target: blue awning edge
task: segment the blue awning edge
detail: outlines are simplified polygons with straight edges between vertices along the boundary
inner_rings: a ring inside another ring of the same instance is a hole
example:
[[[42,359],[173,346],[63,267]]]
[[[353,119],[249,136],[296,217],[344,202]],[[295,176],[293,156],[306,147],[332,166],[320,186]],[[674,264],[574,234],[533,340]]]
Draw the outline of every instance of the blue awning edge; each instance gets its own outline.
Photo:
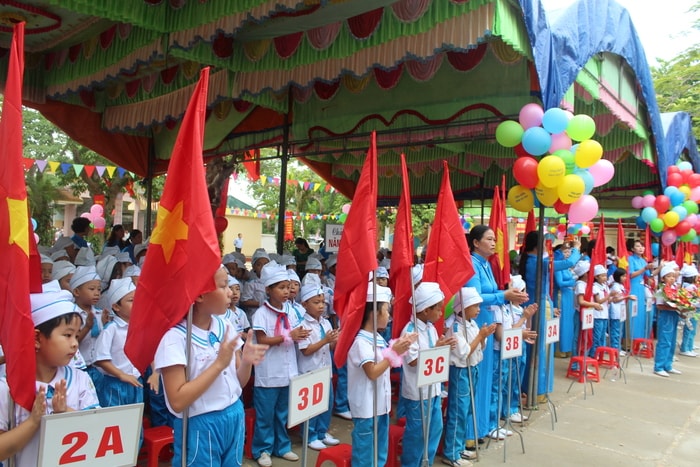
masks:
[[[664,155],[663,160],[659,159],[659,169],[663,167],[665,172],[667,167],[676,163],[680,155],[686,150],[688,151],[689,160],[692,164],[695,172],[700,172],[700,155],[698,152],[697,142],[693,132],[691,117],[687,112],[670,112],[660,114],[662,124],[664,133]]]

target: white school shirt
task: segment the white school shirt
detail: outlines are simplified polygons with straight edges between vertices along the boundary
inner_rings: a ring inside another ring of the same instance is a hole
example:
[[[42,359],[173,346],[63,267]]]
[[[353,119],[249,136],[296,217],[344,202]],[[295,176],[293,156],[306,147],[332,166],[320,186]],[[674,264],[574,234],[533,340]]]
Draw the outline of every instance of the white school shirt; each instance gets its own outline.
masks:
[[[418,401],[422,399],[427,401],[428,395],[428,389],[432,387],[431,394],[432,397],[439,396],[441,392],[440,384],[438,383],[423,387],[420,394],[417,384],[418,365],[414,366],[408,364],[417,359],[419,355],[419,350],[423,349],[434,348],[438,338],[437,332],[432,324],[418,320],[416,324],[412,319],[403,329],[401,336],[414,332],[418,332],[418,337],[417,341],[411,344],[407,353],[403,356],[404,362],[403,366],[401,390],[401,396],[407,399]]]
[[[490,306],[493,314],[493,322],[502,325],[502,331],[510,330],[513,326],[514,319],[513,318],[513,314],[511,308],[507,304],[500,306]],[[493,349],[500,352],[500,342],[498,339],[494,339],[494,344]]]
[[[375,357],[374,342],[374,336],[370,331],[360,330],[348,352],[347,361],[348,385],[347,394],[350,411],[354,418],[373,418],[374,387],[372,380],[368,378],[362,366],[368,362],[374,362]],[[376,379],[377,387],[377,415],[388,414],[391,408],[391,394],[390,371],[386,370]],[[376,334],[377,346],[377,364],[383,360],[382,350],[388,346],[382,335]]]
[[[236,334],[231,324],[218,316],[212,314],[210,326],[207,330],[192,326],[192,338],[190,348],[190,380],[195,379],[216,361],[221,342],[232,339]],[[242,392],[236,369],[236,359],[234,355],[228,367],[222,371],[202,395],[197,398],[189,407],[189,417],[216,411],[220,411],[230,406],[238,400]],[[168,330],[159,343],[154,359],[155,369],[159,370],[173,366],[186,366],[187,324],[184,319],[174,327]],[[164,391],[167,406],[170,412],[178,418],[182,418],[182,413],[173,410],[167,396],[167,392]],[[244,345],[239,338],[235,351],[239,349]]]
[[[253,277],[252,279],[246,282],[241,285],[241,295],[240,302],[245,302],[251,300],[253,300],[262,305],[267,297],[266,289],[260,278],[251,273]],[[257,308],[254,307],[246,307],[249,312],[253,313]]]
[[[56,376],[48,384],[37,381],[36,386],[37,392],[41,386],[46,387],[46,414],[53,414],[52,398],[48,396],[53,393],[53,388],[64,378],[66,382],[66,406],[75,410],[82,410],[98,408],[99,403],[93,382],[87,373],[68,366],[57,368]],[[25,447],[16,455],[16,467],[36,467],[38,462],[40,434],[39,429]],[[8,409],[9,391],[6,379],[0,379],[0,430],[7,431],[10,425],[10,414]],[[17,426],[29,418],[30,412],[22,408],[19,404],[15,404],[15,414]]]
[[[618,302],[610,302],[609,311],[609,318],[612,319],[625,320],[626,316],[626,300]],[[614,281],[610,290],[611,294],[613,293],[617,293],[621,296],[627,295],[623,285]]]
[[[592,293],[594,297],[599,298],[604,298],[609,296],[610,292],[608,288],[607,284],[602,284],[595,282],[592,288]],[[601,310],[594,309],[594,319],[609,319],[609,311],[608,302],[606,302],[601,304],[602,308]]]
[[[94,316],[94,323],[92,329],[88,330],[85,336],[79,345],[79,349],[86,366],[92,365],[96,360],[96,348],[95,346],[97,338],[103,329],[102,318],[102,310],[93,306],[91,310]],[[87,312],[81,309],[76,306],[83,321],[83,323],[87,323]],[[96,330],[97,335],[93,335],[93,330]]]
[[[6,375],[6,366],[7,365],[3,364],[1,365],[0,366],[0,378],[4,378]],[[0,357],[3,356],[4,356],[3,350],[1,344],[0,346]]]
[[[580,295],[585,295],[587,283],[583,281],[579,280],[577,280],[575,284],[574,291],[574,308],[576,311],[580,311],[580,307],[578,303],[578,298],[576,298]]]
[[[467,359],[471,349],[466,337],[464,321],[454,313],[445,320],[446,337],[455,337],[457,341],[456,345],[450,352],[450,365],[451,365],[461,368],[467,368]]]
[[[265,354],[265,358],[255,368],[255,379],[254,386],[259,387],[285,387],[289,385],[291,378],[298,375],[298,371],[295,344],[291,342],[283,342],[277,345],[270,346]],[[269,302],[265,301],[263,305],[254,313],[252,327],[254,331],[262,331],[269,337],[274,337],[278,314],[286,314],[284,309],[280,310],[272,306]],[[291,326],[292,320],[288,317]],[[293,329],[293,325],[289,330]]]
[[[141,376],[139,372],[127,357],[124,351],[128,329],[128,323],[116,315],[114,320],[107,324],[98,338],[95,346],[96,350],[96,361],[110,360],[115,367],[124,373],[129,374],[137,378]],[[109,374],[98,366],[97,369],[103,374]]]
[[[227,309],[223,316],[224,319],[226,319],[233,324],[234,328],[237,333],[240,333],[247,329],[251,327],[248,319],[246,313],[240,308],[236,306],[232,308]]]
[[[305,318],[306,312],[302,305],[295,301],[287,300],[284,304],[284,309],[287,314],[292,329],[298,327],[304,322]]]
[[[488,337],[488,335],[483,341],[481,345],[477,345],[468,360],[469,366],[473,367],[479,364],[483,359],[483,350],[486,346]],[[465,320],[465,326],[467,334],[467,338],[468,342],[473,342],[477,337],[480,331],[478,324],[473,320]]]
[[[307,357],[300,351],[325,338],[326,334],[332,331],[332,327],[329,321],[322,317],[318,320],[306,313],[300,327],[311,331],[308,337],[298,342],[298,350],[297,357],[298,369],[300,374],[307,373],[317,369],[332,365],[332,361],[329,343],[324,345],[318,350]]]

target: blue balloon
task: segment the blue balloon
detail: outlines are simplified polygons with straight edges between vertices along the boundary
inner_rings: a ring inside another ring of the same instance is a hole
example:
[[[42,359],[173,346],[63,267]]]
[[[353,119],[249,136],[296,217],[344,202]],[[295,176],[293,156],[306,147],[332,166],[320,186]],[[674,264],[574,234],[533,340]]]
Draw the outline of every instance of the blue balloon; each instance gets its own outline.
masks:
[[[580,176],[584,183],[584,194],[588,195],[594,187],[594,180],[592,174],[586,169],[579,169],[574,170],[574,174]]]
[[[528,153],[534,156],[540,156],[546,153],[551,145],[551,136],[548,131],[541,127],[531,127],[524,132],[522,138],[522,146]]]
[[[638,228],[643,230],[646,228],[647,224],[641,216],[638,216],[636,219],[636,224]]]
[[[569,118],[566,112],[559,108],[550,108],[543,114],[542,125],[550,134],[557,134],[566,130],[569,122]]]
[[[31,218],[31,222],[33,230],[36,231],[38,226],[38,225],[37,221],[33,218]]]
[[[667,186],[664,190],[664,195],[665,195],[670,198],[676,193],[680,192],[677,187],[671,186]]]
[[[682,171],[685,170],[692,170],[693,168],[691,163],[687,161],[681,161],[677,163],[677,167]]]
[[[659,244],[657,243],[652,243],[651,246],[652,255],[655,257],[658,257],[659,255]]]
[[[572,225],[568,227],[567,232],[570,234],[577,234],[579,230],[575,225]]]
[[[687,217],[688,213],[686,208],[683,205],[679,205],[674,207],[670,210],[676,212],[679,216],[679,220],[683,220]]]
[[[651,207],[645,207],[641,212],[641,217],[646,223],[650,223],[650,222],[658,217],[658,213],[655,208]]]

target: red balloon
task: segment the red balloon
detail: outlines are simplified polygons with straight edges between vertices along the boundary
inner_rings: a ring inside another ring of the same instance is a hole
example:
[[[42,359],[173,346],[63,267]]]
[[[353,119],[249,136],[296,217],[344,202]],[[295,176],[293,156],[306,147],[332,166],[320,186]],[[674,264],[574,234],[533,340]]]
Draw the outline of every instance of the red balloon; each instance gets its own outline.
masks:
[[[675,173],[680,173],[680,169],[679,167],[675,165],[672,165],[667,168],[667,175],[669,175]]]
[[[675,230],[678,236],[682,236],[689,232],[692,228],[691,224],[688,221],[685,220],[681,221],[676,225]]]
[[[522,143],[519,143],[513,148],[515,152],[517,157],[530,157],[530,154],[526,151],[522,145]]]
[[[218,216],[214,218],[215,230],[219,234],[224,232],[228,226],[228,221],[226,217],[220,216]]]
[[[683,182],[683,175],[680,173],[669,173],[667,179],[667,185],[669,186],[680,187]]]
[[[691,188],[696,188],[694,187],[700,186],[700,174],[696,173],[693,173],[689,178],[688,183]]]
[[[539,179],[537,173],[538,162],[534,158],[527,156],[529,157],[521,157],[516,160],[513,167],[514,178],[523,186],[529,189],[534,189],[539,182]]]
[[[553,206],[558,214],[567,214],[571,205],[563,203],[559,198],[554,204]]]
[[[670,207],[670,200],[667,196],[663,195],[657,195],[653,206],[659,214],[667,212]]]
[[[560,232],[565,232],[566,230],[566,225],[562,224],[560,224],[557,226],[557,230]]]
[[[683,178],[683,183],[689,184],[690,177],[695,173],[691,170],[693,169],[687,169],[680,172]]]

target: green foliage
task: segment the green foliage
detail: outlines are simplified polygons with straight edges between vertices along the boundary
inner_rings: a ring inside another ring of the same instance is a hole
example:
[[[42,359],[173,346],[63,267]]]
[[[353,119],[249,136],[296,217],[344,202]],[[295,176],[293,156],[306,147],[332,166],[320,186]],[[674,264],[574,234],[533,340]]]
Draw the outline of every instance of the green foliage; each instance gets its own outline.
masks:
[[[700,115],[700,65],[700,44],[691,47],[670,61],[661,60],[658,67],[652,70],[658,105],[661,112],[685,111],[694,116]],[[693,129],[696,139],[700,140],[700,122],[696,118],[693,122]]]
[[[52,245],[54,240],[54,228],[53,224],[54,206],[54,201],[58,194],[58,188],[55,183],[55,178],[41,174],[34,167],[27,175],[26,180],[28,201],[30,212],[30,217],[36,220],[37,224],[36,232],[40,239],[39,243],[43,245]]]

